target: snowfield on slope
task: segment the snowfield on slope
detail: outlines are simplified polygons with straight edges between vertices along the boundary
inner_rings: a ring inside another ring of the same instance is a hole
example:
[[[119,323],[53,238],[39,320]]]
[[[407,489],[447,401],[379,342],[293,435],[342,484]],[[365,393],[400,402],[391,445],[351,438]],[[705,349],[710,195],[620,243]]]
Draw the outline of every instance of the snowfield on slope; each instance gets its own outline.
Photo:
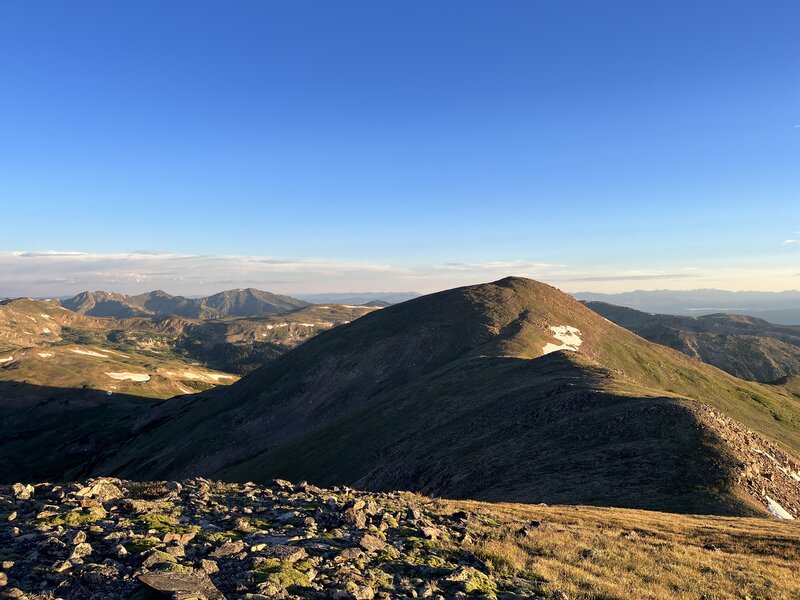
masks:
[[[767,508],[771,514],[780,519],[791,520],[795,518],[777,502],[768,496],[764,496],[767,503]]]
[[[113,379],[118,380],[128,380],[136,382],[146,382],[150,380],[150,375],[146,374],[139,373],[123,372],[106,372],[105,374]]]
[[[108,355],[92,351],[88,351],[77,349],[71,349],[70,351],[74,353],[90,356],[104,358],[108,358]]]
[[[560,326],[551,326],[550,329],[555,339],[561,342],[561,344],[547,343],[542,349],[543,355],[562,350],[577,351],[582,344],[582,340],[580,336],[580,330],[574,327],[566,325]]]

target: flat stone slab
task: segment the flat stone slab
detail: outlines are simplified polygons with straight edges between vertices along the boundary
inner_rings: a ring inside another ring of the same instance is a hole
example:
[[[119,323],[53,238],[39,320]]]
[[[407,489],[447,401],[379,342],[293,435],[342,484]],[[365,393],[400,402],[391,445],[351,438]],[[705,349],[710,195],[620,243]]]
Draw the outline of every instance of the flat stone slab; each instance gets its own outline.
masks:
[[[197,571],[190,574],[167,572],[149,572],[139,576],[139,581],[147,586],[176,600],[226,600],[225,596],[218,590],[205,572]]]

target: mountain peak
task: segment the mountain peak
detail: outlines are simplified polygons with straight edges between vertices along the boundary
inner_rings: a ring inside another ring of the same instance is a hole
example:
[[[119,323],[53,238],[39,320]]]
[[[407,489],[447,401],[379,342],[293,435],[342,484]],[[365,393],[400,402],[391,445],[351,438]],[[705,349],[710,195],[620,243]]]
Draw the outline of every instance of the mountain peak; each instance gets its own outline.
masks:
[[[306,302],[287,296],[281,296],[251,288],[222,291],[209,297],[193,298],[172,295],[163,290],[156,290],[132,296],[101,291],[84,292],[61,302],[62,306],[76,312],[93,316],[111,317],[174,316],[203,319],[230,316],[250,316],[286,312],[309,306]]]

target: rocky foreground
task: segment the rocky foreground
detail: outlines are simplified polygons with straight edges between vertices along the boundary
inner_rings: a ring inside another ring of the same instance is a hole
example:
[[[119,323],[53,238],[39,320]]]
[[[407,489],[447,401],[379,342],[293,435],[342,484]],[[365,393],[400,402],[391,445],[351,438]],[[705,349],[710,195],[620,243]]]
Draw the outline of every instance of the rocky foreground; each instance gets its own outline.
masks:
[[[365,493],[346,488],[325,489],[277,480],[270,486],[219,483],[197,478],[181,482],[135,482],[106,478],[66,484],[17,484],[0,488],[0,597],[38,599],[174,598],[184,600],[236,598],[346,598],[361,600],[376,598],[543,598],[535,582],[500,574],[465,548],[478,533],[473,527],[482,517],[462,511],[443,511],[433,502],[410,493]]]

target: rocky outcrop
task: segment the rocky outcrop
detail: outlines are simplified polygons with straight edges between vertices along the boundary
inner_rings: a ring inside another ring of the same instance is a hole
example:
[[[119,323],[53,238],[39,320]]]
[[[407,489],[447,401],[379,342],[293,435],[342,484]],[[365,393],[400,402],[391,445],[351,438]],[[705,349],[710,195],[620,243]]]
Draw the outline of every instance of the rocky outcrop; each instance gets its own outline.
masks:
[[[433,509],[434,503],[422,497],[400,492],[370,494],[343,487],[328,489],[278,480],[269,486],[226,484],[199,479],[176,482],[133,482],[105,478],[79,483],[5,486],[0,491],[0,597],[19,598],[121,599],[161,597],[179,600],[222,600],[226,598],[335,598],[360,600],[422,597],[439,598],[538,598],[536,582],[494,573],[489,566],[464,548],[470,539],[471,514],[461,511],[449,514]]]

